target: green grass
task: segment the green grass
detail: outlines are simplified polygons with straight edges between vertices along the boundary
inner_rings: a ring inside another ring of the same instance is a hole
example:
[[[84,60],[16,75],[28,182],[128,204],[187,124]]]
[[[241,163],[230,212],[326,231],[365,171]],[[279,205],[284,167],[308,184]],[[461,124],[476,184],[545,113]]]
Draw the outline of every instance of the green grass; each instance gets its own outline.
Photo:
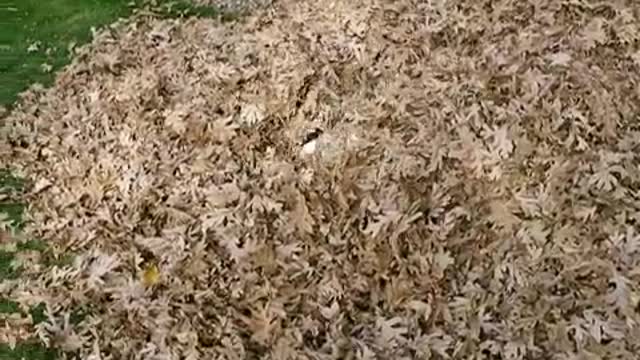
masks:
[[[91,30],[110,24],[120,18],[132,14],[135,9],[144,8],[162,18],[188,17],[192,16],[214,18],[220,18],[227,21],[237,19],[238,14],[221,14],[217,9],[192,5],[186,0],[0,0],[0,107],[11,108],[19,98],[19,94],[33,84],[38,83],[46,87],[51,85],[55,77],[55,72],[70,62],[72,55],[72,46],[82,45],[91,39]],[[30,240],[16,243],[10,250],[0,248],[0,282],[20,278],[22,269],[12,266],[16,256],[20,251],[37,251],[42,253],[42,264],[46,267],[71,265],[73,258],[73,253],[55,257],[44,241]],[[22,228],[23,205],[13,200],[25,189],[23,180],[12,175],[9,169],[0,169],[0,224],[8,225],[8,231],[19,232]],[[0,360],[52,360],[59,357],[57,350],[46,348],[35,339],[16,344],[15,350],[4,344],[0,344]],[[12,299],[0,298],[0,314],[17,313],[31,317],[35,323],[46,321],[43,304],[36,306],[24,313]],[[89,306],[77,308],[71,315],[71,323],[76,324],[92,310]],[[0,111],[0,123],[3,116]]]
[[[12,265],[15,258],[15,253],[6,251],[0,251],[0,281],[16,279],[19,274],[19,269],[14,269]]]
[[[0,360],[18,360],[22,359],[27,360],[53,360],[58,358],[58,352],[55,350],[46,348],[39,344],[37,340],[34,339],[26,342],[18,343],[15,349],[11,349],[7,344],[0,344]]]
[[[24,185],[23,180],[10,174],[10,172],[6,170],[0,170],[0,194],[7,193],[13,191],[22,191]]]
[[[177,0],[179,1],[165,1],[157,6],[153,6],[150,8],[158,17],[163,18],[189,17],[210,18],[219,18],[222,22],[237,20],[241,15],[237,12],[221,12],[218,8],[207,6],[198,6],[191,4],[187,1]]]
[[[0,25],[4,29],[0,34],[0,81],[3,85],[0,89],[0,105],[9,106],[17,99],[17,94],[27,88],[30,84],[37,83],[49,85],[54,77],[54,71],[68,63],[70,58],[69,45],[83,43],[90,39],[92,26],[97,27],[111,23],[119,17],[128,15],[132,9],[129,5],[130,0],[25,0],[4,2],[0,1]],[[46,66],[51,66],[51,71],[44,71]]]

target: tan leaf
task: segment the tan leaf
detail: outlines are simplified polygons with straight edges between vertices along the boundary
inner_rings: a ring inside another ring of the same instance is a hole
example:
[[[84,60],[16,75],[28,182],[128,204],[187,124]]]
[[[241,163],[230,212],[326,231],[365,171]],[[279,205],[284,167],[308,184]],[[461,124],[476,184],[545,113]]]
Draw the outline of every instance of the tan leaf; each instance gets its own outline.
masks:
[[[550,61],[552,66],[565,66],[569,65],[572,59],[571,55],[565,52],[557,52],[559,53],[554,53],[546,56],[548,57],[545,57]]]
[[[600,17],[596,17],[591,20],[587,26],[582,29],[581,33],[583,42],[586,48],[589,49],[597,45],[603,44],[607,41],[608,37],[604,26],[606,21]]]

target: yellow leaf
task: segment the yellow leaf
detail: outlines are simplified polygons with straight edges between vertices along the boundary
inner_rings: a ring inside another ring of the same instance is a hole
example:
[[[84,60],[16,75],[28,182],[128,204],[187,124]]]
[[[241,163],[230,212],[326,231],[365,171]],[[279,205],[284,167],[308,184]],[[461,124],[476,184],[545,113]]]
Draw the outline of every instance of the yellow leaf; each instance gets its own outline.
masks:
[[[158,267],[154,264],[149,264],[151,265],[147,266],[142,275],[142,281],[145,286],[148,287],[154,286],[156,284],[160,281],[160,273]]]

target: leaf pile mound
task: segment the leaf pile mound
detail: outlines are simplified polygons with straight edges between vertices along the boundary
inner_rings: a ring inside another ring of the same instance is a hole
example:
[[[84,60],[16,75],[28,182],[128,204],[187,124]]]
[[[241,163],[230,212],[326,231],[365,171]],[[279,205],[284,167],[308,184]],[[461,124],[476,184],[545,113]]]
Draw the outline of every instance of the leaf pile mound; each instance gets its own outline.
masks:
[[[640,231],[640,27],[640,8],[632,1],[496,1],[338,0],[330,2],[281,0],[271,8],[231,25],[205,19],[169,20],[142,18],[100,33],[49,90],[35,89],[24,95],[23,103],[7,120],[3,160],[32,180],[27,235],[48,240],[61,252],[78,252],[75,262],[1,288],[24,306],[45,301],[49,320],[37,329],[41,338],[87,359],[630,359],[640,354]],[[69,324],[71,310],[88,303],[92,309],[76,327]]]

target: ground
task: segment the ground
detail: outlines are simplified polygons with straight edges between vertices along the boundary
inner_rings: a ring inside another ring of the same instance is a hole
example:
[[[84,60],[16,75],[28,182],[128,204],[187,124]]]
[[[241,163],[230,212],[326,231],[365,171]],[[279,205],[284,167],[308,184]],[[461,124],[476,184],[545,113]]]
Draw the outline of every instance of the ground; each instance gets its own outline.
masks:
[[[45,241],[50,268],[38,268],[33,251],[19,258],[24,275],[5,282],[1,292],[26,311],[40,303],[41,325],[26,328],[65,354],[83,358],[208,359],[633,359],[640,350],[640,234],[640,159],[636,153],[640,143],[640,7],[631,1],[487,1],[338,0],[330,2],[280,0],[245,17],[224,23],[215,19],[167,19],[141,14],[98,34],[59,75],[53,88],[29,90],[5,121],[2,164],[28,179],[21,196],[28,204],[22,238]],[[68,253],[76,254],[71,261],[60,261]]]

